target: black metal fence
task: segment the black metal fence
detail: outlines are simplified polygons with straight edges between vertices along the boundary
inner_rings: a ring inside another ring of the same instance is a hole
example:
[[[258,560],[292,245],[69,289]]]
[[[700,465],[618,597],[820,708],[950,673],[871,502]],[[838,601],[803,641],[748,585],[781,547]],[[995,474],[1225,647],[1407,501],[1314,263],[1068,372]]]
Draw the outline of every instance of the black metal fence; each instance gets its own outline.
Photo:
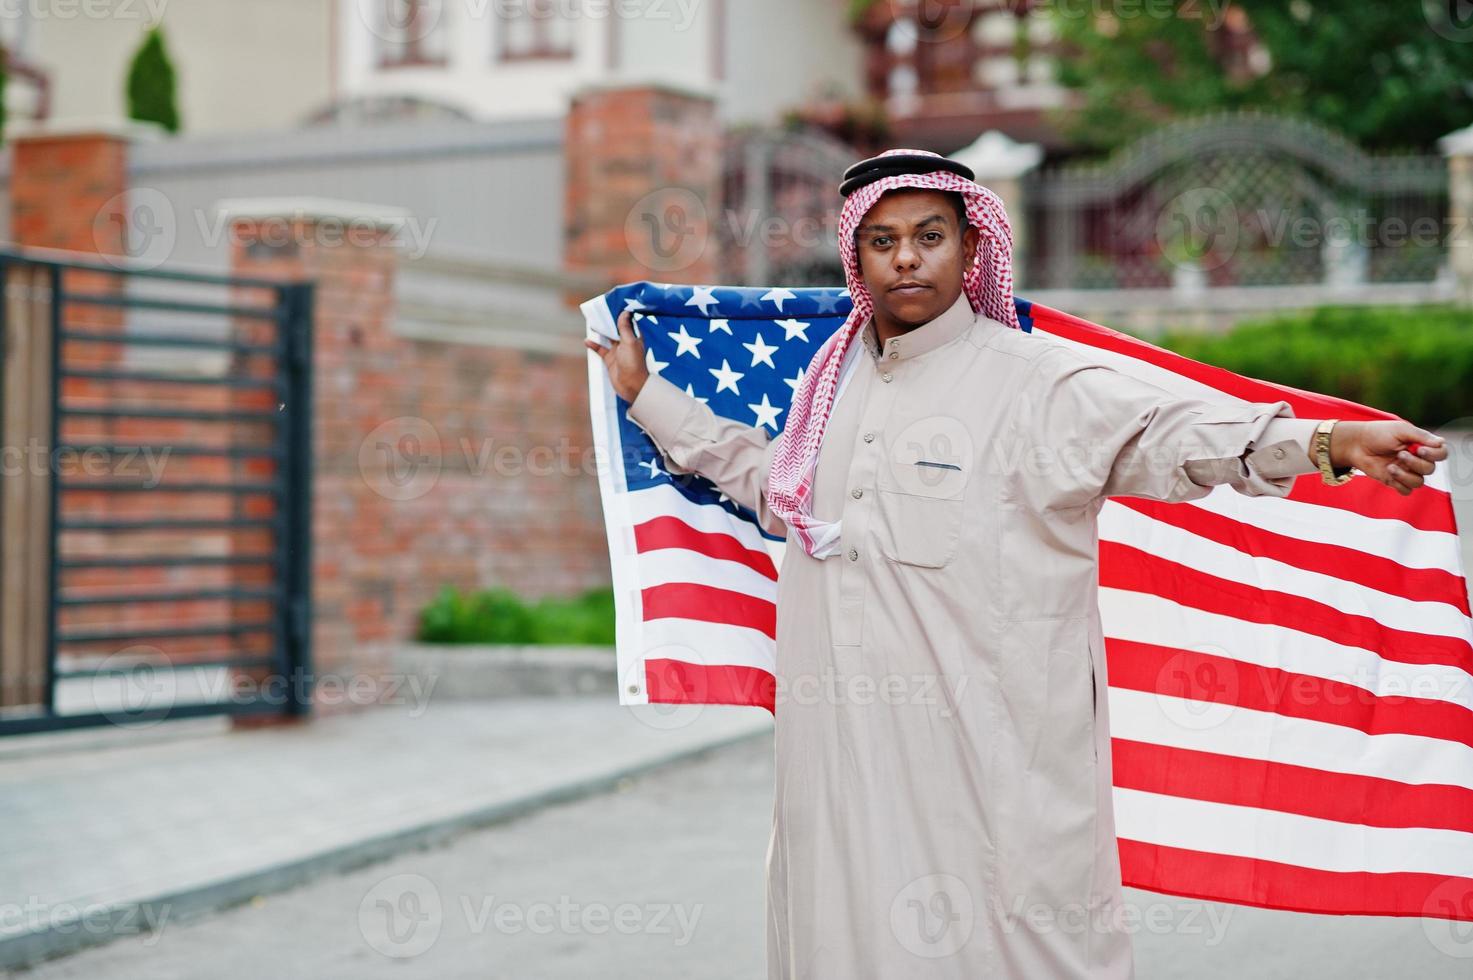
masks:
[[[0,250],[0,331],[5,338],[0,400],[0,736],[111,723],[137,725],[206,714],[302,713],[310,709],[311,380],[312,286],[73,259],[27,250]]]

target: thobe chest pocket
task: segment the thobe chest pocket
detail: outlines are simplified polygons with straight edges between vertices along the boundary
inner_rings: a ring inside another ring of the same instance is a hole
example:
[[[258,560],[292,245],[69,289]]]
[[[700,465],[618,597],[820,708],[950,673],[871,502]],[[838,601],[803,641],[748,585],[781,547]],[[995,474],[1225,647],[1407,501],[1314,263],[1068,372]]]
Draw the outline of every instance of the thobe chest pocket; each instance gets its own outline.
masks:
[[[876,530],[879,550],[884,557],[897,563],[932,568],[944,567],[956,557],[961,536],[968,472],[955,462],[922,458],[907,462],[896,461],[880,467],[877,476]]]

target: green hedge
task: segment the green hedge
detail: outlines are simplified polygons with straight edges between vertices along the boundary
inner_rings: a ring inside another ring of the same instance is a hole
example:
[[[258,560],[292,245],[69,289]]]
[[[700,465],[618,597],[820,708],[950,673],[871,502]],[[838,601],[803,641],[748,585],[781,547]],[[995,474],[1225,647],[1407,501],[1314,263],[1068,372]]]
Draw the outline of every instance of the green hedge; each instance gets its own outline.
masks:
[[[544,598],[531,603],[507,589],[499,588],[464,593],[447,584],[421,613],[419,640],[430,643],[590,645],[614,645],[614,605],[612,588],[591,590],[573,598]]]
[[[1246,322],[1223,335],[1171,331],[1151,341],[1196,360],[1217,365],[1243,375],[1351,400],[1395,414],[1424,427],[1438,428],[1453,420],[1473,418],[1473,312],[1449,307],[1380,308],[1325,307],[1306,314]]]

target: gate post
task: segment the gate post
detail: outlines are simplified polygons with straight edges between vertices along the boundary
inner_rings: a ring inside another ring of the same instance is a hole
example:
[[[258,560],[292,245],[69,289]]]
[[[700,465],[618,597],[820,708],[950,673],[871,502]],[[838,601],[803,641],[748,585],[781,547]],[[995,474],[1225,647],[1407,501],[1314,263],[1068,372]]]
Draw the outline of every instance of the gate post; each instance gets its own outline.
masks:
[[[587,86],[573,96],[565,127],[565,268],[570,272],[595,274],[616,282],[640,280],[701,284],[713,282],[721,265],[716,231],[721,209],[721,127],[712,97],[663,84]],[[568,303],[573,308],[587,296],[569,296]]]
[[[375,699],[394,647],[392,613],[381,600],[386,540],[396,533],[392,501],[377,492],[372,453],[364,454],[381,422],[382,379],[398,369],[400,342],[391,329],[401,241],[411,213],[402,208],[317,198],[220,200],[216,206],[228,225],[232,273],[243,277],[281,280],[288,395],[306,404],[291,414],[284,449],[284,484],[295,497],[294,520],[284,526],[283,632],[296,651],[288,714],[304,714],[310,709],[336,710],[343,683],[372,688]],[[270,724],[277,718],[236,719],[238,725]]]
[[[950,155],[974,170],[975,181],[990,189],[1001,199],[1008,216],[1013,236],[1013,261],[1015,282],[1026,284],[1029,230],[1023,179],[1042,162],[1043,150],[1039,144],[1018,143],[999,131],[984,132],[974,143]]]
[[[1455,283],[1456,301],[1462,306],[1473,306],[1473,228],[1469,227],[1473,219],[1473,126],[1449,134],[1441,139],[1439,145],[1447,159],[1449,182],[1449,227],[1447,236],[1448,260]]]
[[[56,271],[23,262],[0,263],[0,332],[3,338],[3,366],[0,375],[0,440],[11,455],[0,477],[0,707],[50,706],[51,698],[53,584],[56,579],[52,528],[55,406],[62,395],[52,369],[55,325],[60,322],[56,288],[104,294],[121,290],[120,276],[83,270]],[[127,161],[130,142],[157,133],[156,127],[129,122],[85,124],[52,121],[16,123],[6,131],[14,149],[10,189],[13,240],[21,246],[62,250],[106,258],[127,255],[129,222]],[[101,332],[121,330],[124,310],[105,305],[68,310],[67,325]],[[113,345],[94,345],[96,367],[118,357]]]

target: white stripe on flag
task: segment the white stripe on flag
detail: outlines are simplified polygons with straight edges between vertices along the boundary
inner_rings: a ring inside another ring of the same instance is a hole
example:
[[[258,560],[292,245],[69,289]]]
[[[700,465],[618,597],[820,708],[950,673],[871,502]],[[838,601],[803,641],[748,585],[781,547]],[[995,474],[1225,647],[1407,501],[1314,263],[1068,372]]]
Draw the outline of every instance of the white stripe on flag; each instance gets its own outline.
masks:
[[[644,621],[642,635],[642,657],[654,655],[682,659],[705,666],[728,665],[755,667],[771,673],[775,672],[775,643],[765,633],[752,628],[677,618],[664,618]]]
[[[1250,497],[1224,485],[1186,504],[1281,535],[1310,542],[1334,545],[1389,559],[1405,567],[1441,569],[1457,575],[1462,574],[1458,536],[1447,532],[1413,529],[1403,521],[1370,517],[1351,511],[1277,497]],[[1123,506],[1108,500],[1101,513]]]
[[[1371,616],[1376,622],[1395,629],[1466,640],[1473,632],[1473,621],[1456,607],[1442,602],[1417,602],[1323,573],[1301,569],[1273,559],[1253,556],[1125,507],[1104,509],[1098,521],[1100,538],[1135,546],[1156,557],[1178,562],[1209,575],[1262,589],[1299,596],[1345,612]]]
[[[1445,876],[1473,877],[1473,834],[1434,828],[1387,828],[1348,823],[1286,812],[1115,788],[1114,806],[1117,835],[1122,838],[1211,853],[1247,857],[1334,872],[1421,873]]]
[[[777,582],[738,562],[715,558],[692,551],[678,548],[665,548],[641,553],[638,557],[641,588],[670,584],[691,583],[741,592],[772,602],[777,600]]]
[[[1121,739],[1409,783],[1457,785],[1473,789],[1473,747],[1447,740],[1394,733],[1368,735],[1356,729],[1234,706],[1213,704],[1113,687],[1109,688],[1109,717],[1111,737]]]

